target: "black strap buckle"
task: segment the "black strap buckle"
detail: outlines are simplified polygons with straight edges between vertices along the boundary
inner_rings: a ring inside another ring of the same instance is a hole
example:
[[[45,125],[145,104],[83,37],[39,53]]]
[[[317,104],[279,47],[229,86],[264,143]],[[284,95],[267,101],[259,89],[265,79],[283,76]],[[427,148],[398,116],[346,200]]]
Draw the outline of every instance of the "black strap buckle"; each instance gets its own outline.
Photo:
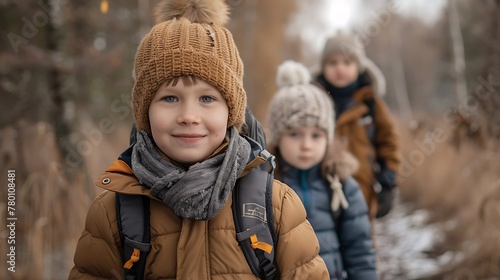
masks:
[[[274,279],[277,274],[277,270],[275,266],[271,262],[268,258],[266,258],[263,251],[257,250],[259,251],[256,251],[257,258],[259,259],[259,265],[260,269],[264,272],[265,279]]]

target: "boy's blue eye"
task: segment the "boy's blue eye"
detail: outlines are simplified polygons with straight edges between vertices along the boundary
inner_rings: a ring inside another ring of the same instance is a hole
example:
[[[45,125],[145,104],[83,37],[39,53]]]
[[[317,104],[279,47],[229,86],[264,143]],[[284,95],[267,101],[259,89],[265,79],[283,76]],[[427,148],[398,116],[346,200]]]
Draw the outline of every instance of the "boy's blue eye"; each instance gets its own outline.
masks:
[[[202,96],[201,98],[200,96],[200,101],[206,103],[207,103],[211,102],[215,100],[216,99],[210,96]]]
[[[178,100],[179,99],[174,96],[166,96],[162,98],[163,101],[171,103],[178,101]]]

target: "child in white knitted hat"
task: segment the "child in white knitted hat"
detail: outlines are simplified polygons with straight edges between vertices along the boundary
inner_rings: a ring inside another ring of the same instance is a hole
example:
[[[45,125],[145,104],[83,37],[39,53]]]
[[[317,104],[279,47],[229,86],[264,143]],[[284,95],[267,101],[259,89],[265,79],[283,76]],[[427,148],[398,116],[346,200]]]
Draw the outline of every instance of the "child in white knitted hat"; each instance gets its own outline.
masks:
[[[272,204],[268,209],[260,204],[247,205],[250,209],[243,213],[260,225],[241,231],[235,221],[242,211],[232,207],[237,185],[262,190],[261,186],[243,184],[262,162],[267,162],[261,146],[240,134],[245,119],[246,95],[243,85],[243,65],[230,32],[222,26],[227,20],[228,8],[224,1],[173,0],[160,2],[158,22],[144,38],[137,50],[134,67],[135,81],[132,97],[135,122],[137,126],[136,143],[127,149],[97,180],[96,185],[106,190],[95,199],[89,209],[84,230],[76,248],[73,268],[68,279],[256,279],[257,275],[273,279],[280,275],[284,279],[328,279],[328,272],[322,259],[318,256],[319,245],[299,199],[291,188],[280,182],[270,180],[266,172],[263,185],[272,187],[272,194],[266,191]],[[263,240],[260,234],[270,228],[268,222],[276,232],[272,241]],[[247,258],[249,249],[254,254]],[[128,223],[136,217],[138,222]]]
[[[268,149],[277,156],[276,177],[294,189],[303,202],[308,218],[314,229],[320,243],[320,255],[326,263],[331,279],[343,279],[370,280],[377,279],[375,264],[375,255],[372,245],[367,205],[356,181],[350,176],[357,168],[357,162],[354,157],[334,143],[335,116],[331,98],[319,87],[310,83],[310,74],[303,65],[293,61],[286,61],[278,68],[277,83],[280,88],[271,101],[268,114],[269,140]]]

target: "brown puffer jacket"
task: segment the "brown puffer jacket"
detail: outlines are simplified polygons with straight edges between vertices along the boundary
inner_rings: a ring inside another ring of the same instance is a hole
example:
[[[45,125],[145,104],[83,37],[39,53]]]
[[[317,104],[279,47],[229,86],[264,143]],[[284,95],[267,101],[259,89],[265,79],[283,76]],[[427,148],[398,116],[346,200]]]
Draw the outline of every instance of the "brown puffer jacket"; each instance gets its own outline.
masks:
[[[347,141],[349,151],[359,160],[359,168],[354,177],[359,183],[368,205],[371,219],[374,219],[377,212],[377,196],[373,187],[374,179],[374,174],[372,168],[373,163],[379,158],[383,160],[388,168],[397,171],[400,163],[400,157],[398,143],[398,137],[395,123],[384,101],[378,95],[374,94],[371,86],[366,86],[361,88],[355,93],[353,97],[355,105],[347,109],[339,117],[336,122],[335,136],[342,141]],[[373,100],[374,121],[376,129],[375,138],[376,150],[367,135],[365,127],[360,122],[363,116],[369,112],[369,107],[365,104],[365,100]]]
[[[74,266],[69,275],[69,279],[122,279],[122,248],[118,231],[115,201],[115,192],[150,196],[151,200],[150,210],[151,238],[151,249],[146,262],[145,279],[259,279],[253,275],[235,236],[235,229],[231,206],[232,201],[231,196],[223,209],[210,221],[201,221],[180,218],[159,200],[149,194],[149,189],[141,186],[130,168],[124,161],[116,160],[98,180],[96,185],[106,190],[94,200],[89,210],[84,230],[78,242],[74,258]],[[322,259],[318,256],[319,244],[311,225],[306,219],[306,214],[301,202],[291,188],[278,181],[274,181],[273,190],[273,204],[275,219],[275,227],[278,238],[275,257],[282,279],[329,279],[326,267]]]

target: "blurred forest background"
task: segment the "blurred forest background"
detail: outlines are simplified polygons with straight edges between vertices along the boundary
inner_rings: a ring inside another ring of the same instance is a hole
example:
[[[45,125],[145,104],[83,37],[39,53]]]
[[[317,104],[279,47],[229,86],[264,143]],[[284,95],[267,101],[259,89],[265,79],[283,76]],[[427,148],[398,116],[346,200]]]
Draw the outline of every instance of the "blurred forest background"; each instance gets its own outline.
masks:
[[[231,9],[231,20],[227,26],[232,32],[245,65],[245,84],[251,109],[264,126],[268,102],[276,90],[275,75],[277,66],[286,59],[301,61],[313,71],[317,70],[321,50],[327,36],[342,28],[356,32],[362,40],[368,55],[384,71],[388,87],[386,100],[398,122],[403,154],[399,199],[409,211],[427,212],[423,226],[433,225],[440,234],[422,254],[439,264],[439,269],[419,279],[500,279],[500,113],[500,0],[402,0],[398,1],[380,0],[282,0],[278,1],[226,0]],[[86,212],[92,200],[100,191],[92,183],[128,144],[132,117],[130,95],[133,84],[131,76],[135,51],[141,39],[153,24],[152,10],[158,1],[148,0],[103,0],[73,1],[59,0],[19,1],[0,0],[0,220],[7,221],[7,170],[16,170],[16,273],[7,271],[8,227],[0,228],[0,279],[66,279],[69,272],[76,243],[83,229]],[[381,271],[384,279],[413,279],[408,275]],[[396,262],[396,255],[380,262]],[[405,243],[413,243],[409,235]],[[443,264],[442,255],[448,256]],[[385,219],[396,219],[390,215]]]

